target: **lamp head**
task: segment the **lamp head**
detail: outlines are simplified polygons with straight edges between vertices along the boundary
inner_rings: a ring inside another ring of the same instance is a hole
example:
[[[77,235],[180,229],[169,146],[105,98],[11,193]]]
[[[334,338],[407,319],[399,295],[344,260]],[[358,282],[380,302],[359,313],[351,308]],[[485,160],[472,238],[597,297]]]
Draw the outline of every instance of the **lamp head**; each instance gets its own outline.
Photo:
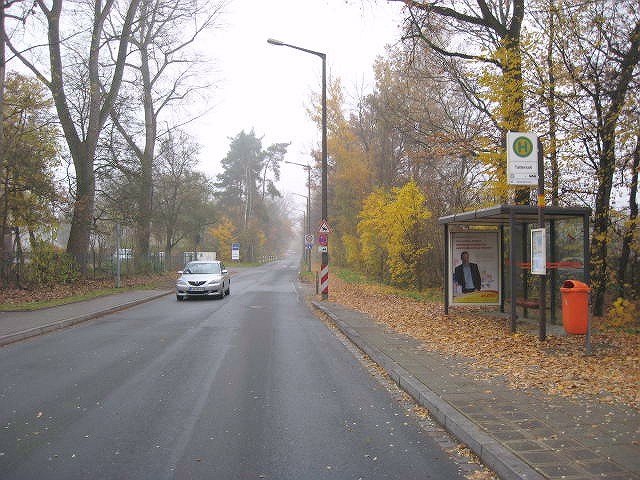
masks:
[[[270,38],[266,41],[270,44],[279,46],[283,46],[285,44],[282,41],[271,38]]]

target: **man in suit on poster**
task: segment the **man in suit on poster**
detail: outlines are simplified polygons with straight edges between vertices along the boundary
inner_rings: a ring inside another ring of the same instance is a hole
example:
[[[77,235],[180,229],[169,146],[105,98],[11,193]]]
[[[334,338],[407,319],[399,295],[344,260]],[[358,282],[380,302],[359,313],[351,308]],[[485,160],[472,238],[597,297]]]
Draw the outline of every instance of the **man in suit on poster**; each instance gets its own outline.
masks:
[[[469,253],[465,250],[461,255],[462,264],[455,267],[453,281],[461,287],[463,293],[468,293],[481,290],[481,276],[477,264],[469,262]]]

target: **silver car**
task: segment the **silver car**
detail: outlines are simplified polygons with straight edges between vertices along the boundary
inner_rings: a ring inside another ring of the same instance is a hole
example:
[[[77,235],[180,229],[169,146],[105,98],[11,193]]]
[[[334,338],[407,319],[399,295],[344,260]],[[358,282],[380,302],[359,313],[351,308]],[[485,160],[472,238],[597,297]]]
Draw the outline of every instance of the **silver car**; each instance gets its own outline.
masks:
[[[226,269],[221,261],[193,261],[186,264],[184,270],[178,272],[179,277],[176,282],[176,295],[178,302],[193,297],[204,297],[217,296],[221,298],[230,294],[230,277]]]

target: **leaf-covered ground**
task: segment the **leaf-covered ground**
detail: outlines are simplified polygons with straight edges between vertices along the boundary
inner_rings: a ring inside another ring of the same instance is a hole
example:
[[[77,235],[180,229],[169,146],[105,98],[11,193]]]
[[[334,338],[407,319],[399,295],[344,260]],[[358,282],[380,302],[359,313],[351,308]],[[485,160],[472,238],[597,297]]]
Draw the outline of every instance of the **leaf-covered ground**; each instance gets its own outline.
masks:
[[[65,299],[90,294],[97,291],[105,290],[105,293],[114,288],[114,281],[111,277],[107,279],[91,280],[81,280],[68,284],[57,284],[49,286],[28,287],[22,288],[8,288],[0,289],[0,304],[13,305],[19,305],[52,300]],[[143,275],[121,278],[121,289],[160,286],[170,286],[175,278],[174,273],[159,275]]]
[[[377,321],[396,331],[409,335],[424,342],[425,348],[448,355],[461,355],[474,359],[474,363],[483,370],[488,369],[495,375],[505,375],[512,387],[520,389],[538,388],[552,394],[574,397],[590,397],[606,403],[621,402],[640,410],[640,335],[617,332],[594,332],[592,339],[592,356],[585,356],[584,335],[550,336],[542,343],[535,333],[511,334],[505,319],[483,315],[479,311],[452,309],[447,317],[441,303],[420,301],[388,293],[385,289],[376,286],[346,283],[334,275],[331,280],[330,300],[356,309],[368,314]]]

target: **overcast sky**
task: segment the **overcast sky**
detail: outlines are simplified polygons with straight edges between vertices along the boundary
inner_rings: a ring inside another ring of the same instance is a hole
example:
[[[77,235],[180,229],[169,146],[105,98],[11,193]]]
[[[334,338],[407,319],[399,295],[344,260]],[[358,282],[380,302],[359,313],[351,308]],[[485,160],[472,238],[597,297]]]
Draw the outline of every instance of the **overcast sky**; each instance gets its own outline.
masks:
[[[266,39],[271,38],[327,54],[328,76],[340,77],[347,92],[361,90],[370,91],[373,85],[373,64],[377,56],[383,54],[385,45],[398,41],[402,3],[371,0],[232,0],[221,18],[221,25],[210,38],[211,50],[208,54],[215,60],[215,79],[217,86],[212,95],[214,109],[194,125],[190,132],[203,147],[200,169],[212,176],[220,172],[219,161],[226,156],[231,138],[244,130],[248,132],[253,129],[258,137],[263,137],[263,147],[280,142],[291,142],[286,160],[306,164],[311,162],[309,151],[320,143],[320,129],[308,118],[306,110],[313,92],[319,92],[321,83],[321,58],[286,47],[269,45]],[[306,194],[304,168],[284,164],[280,191]],[[303,198],[293,196],[292,203],[304,204]]]

